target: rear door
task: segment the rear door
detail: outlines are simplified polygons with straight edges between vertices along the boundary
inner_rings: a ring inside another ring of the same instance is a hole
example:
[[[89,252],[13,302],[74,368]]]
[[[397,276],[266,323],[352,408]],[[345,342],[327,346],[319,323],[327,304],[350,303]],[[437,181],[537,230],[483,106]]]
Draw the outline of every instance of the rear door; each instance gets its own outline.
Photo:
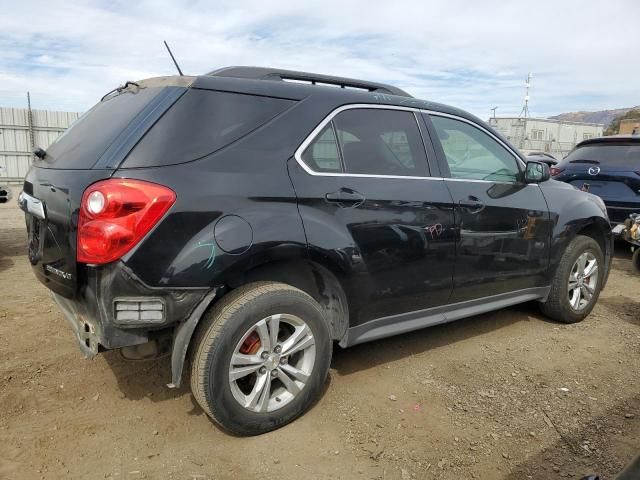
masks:
[[[514,153],[483,127],[465,119],[435,114],[425,115],[440,161],[440,167],[446,177],[445,182],[454,200],[457,241],[454,287],[451,302],[463,301],[546,285],[545,276],[549,261],[550,225],[547,205],[538,184],[523,184],[521,166]]]
[[[451,292],[454,255],[453,216],[450,195],[442,179],[431,178],[423,141],[415,112],[411,110],[366,106],[353,106],[340,109],[320,124],[289,162],[289,170],[298,198],[300,210],[312,258],[341,272],[348,285],[352,326],[380,317],[400,314],[446,303]]]

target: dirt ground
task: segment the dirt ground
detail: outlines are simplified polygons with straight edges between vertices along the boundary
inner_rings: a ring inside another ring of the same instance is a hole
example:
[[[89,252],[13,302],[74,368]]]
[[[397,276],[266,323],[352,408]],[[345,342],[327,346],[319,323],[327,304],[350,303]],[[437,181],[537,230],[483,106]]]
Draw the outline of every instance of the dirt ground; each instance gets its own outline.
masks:
[[[164,387],[171,377],[168,359],[152,362],[126,362],[114,351],[88,361],[82,357],[66,322],[46,291],[32,276],[26,256],[24,223],[14,201],[0,206],[0,479],[229,479],[234,478],[332,479],[527,479],[577,478],[594,471],[609,479],[640,450],[640,277],[631,271],[630,254],[619,244],[610,280],[593,313],[582,324],[562,325],[544,319],[533,305],[524,305],[344,350],[336,347],[326,393],[311,411],[291,425],[260,437],[235,438],[218,429],[194,402],[187,386],[175,392]]]

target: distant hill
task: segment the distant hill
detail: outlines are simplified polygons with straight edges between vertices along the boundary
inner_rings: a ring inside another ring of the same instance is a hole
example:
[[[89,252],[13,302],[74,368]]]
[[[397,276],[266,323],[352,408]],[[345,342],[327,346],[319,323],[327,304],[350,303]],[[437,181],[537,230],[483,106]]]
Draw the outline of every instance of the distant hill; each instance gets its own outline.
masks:
[[[624,114],[633,109],[640,109],[640,105],[635,107],[589,112],[584,111],[563,113],[558,115],[549,117],[549,118],[558,120],[589,123],[602,123],[606,129],[615,118]]]

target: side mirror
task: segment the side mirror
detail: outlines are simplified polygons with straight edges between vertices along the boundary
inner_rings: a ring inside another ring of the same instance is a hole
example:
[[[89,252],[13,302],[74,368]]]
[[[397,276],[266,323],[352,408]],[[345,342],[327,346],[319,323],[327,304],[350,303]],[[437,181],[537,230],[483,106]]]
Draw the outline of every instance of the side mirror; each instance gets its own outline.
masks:
[[[525,183],[540,183],[545,181],[550,178],[550,169],[548,164],[541,162],[533,161],[529,161],[526,163],[525,178]]]

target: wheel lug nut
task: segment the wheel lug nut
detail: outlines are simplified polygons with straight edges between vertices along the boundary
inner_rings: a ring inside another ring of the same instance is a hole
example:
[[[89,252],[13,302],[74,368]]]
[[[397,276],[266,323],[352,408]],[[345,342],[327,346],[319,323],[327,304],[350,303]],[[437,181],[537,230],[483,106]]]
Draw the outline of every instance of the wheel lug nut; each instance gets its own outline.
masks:
[[[276,346],[274,350],[274,352],[280,354],[282,350],[281,346]]]
[[[259,370],[260,375],[261,374],[265,374],[267,370],[266,369],[265,367],[261,367]]]
[[[287,359],[286,357],[282,357],[280,360],[281,365],[282,364],[286,364],[287,363]]]
[[[276,377],[278,373],[277,374],[277,370],[272,370],[271,372],[271,376],[274,377]]]
[[[263,351],[261,355],[261,358],[264,359],[268,358],[269,354],[267,351]]]

